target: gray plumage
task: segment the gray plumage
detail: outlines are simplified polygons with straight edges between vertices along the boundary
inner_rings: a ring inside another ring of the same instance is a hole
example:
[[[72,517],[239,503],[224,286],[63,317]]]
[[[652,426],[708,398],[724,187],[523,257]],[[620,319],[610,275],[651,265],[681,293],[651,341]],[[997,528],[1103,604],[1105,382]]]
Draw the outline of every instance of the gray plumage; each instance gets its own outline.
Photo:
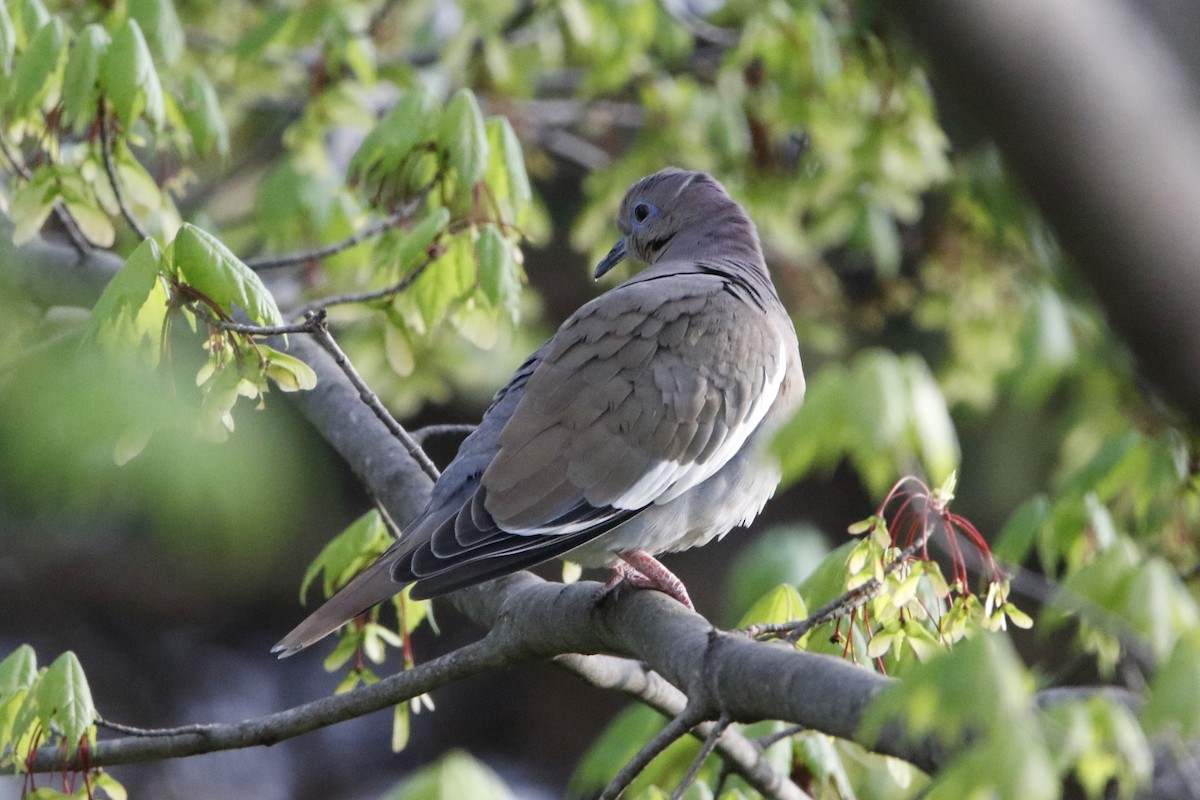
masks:
[[[780,472],[763,451],[770,434],[799,404],[805,388],[795,333],[768,275],[754,225],[718,182],[706,174],[668,169],[637,182],[623,200],[618,220],[623,237],[595,271],[598,278],[627,256],[650,265],[636,276],[581,307],[516,371],[435,485],[426,509],[390,550],[274,647],[285,656],[302,649],[412,582],[414,598],[433,597],[566,555],[585,566],[614,566],[637,583],[661,588],[689,604],[683,585],[650,556],[700,545],[754,519],[774,491]]]

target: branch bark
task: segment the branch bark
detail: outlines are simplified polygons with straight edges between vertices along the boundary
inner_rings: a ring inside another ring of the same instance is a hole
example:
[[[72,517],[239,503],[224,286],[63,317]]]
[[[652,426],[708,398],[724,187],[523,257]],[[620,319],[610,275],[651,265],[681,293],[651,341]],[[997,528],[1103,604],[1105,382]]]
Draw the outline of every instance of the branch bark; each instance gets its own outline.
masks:
[[[598,603],[599,584],[586,582],[568,586],[548,583],[526,572],[459,592],[449,599],[488,634],[480,641],[364,689],[240,723],[205,726],[166,737],[127,737],[99,742],[90,755],[91,766],[111,765],[268,744],[344,719],[377,710],[479,672],[534,660],[553,659],[592,683],[629,692],[668,714],[678,714],[690,697],[736,722],[776,718],[853,741],[867,705],[891,680],[830,657],[803,652],[783,644],[758,642],[743,634],[717,631],[702,617],[657,592],[634,592]],[[291,395],[303,413],[360,476],[395,519],[411,520],[427,499],[432,482],[400,447],[396,447],[382,422],[360,400],[358,392],[326,351],[305,336],[292,336],[289,349],[318,372],[317,388]],[[724,732],[717,749],[768,797],[802,798],[799,788],[768,767],[755,745],[733,731]],[[862,743],[933,773],[947,756],[931,743],[908,741],[899,728],[890,728],[875,743]],[[84,271],[71,247],[38,242],[18,251],[16,261],[64,260],[46,270],[60,269],[68,287],[75,268]],[[61,768],[60,752],[55,748],[37,755],[37,769]],[[120,260],[99,252],[88,265],[110,274]],[[1158,760],[1160,775],[1170,779],[1179,769],[1165,757]],[[1168,791],[1155,797],[1188,797]]]

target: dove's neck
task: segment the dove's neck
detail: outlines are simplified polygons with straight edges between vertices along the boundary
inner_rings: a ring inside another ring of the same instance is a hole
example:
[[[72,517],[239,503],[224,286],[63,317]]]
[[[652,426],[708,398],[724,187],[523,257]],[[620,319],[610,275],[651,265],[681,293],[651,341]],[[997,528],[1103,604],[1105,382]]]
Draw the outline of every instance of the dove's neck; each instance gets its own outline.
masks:
[[[754,224],[736,204],[728,203],[713,209],[713,213],[704,216],[701,221],[677,232],[658,253],[655,261],[693,261],[697,262],[722,261],[738,263],[766,274],[765,262]]]

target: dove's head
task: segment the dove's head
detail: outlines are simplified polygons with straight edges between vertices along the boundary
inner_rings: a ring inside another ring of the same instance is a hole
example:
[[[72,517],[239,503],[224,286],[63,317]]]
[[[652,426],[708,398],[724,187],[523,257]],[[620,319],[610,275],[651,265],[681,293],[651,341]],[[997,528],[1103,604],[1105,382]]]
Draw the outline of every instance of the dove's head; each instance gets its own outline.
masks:
[[[731,199],[722,185],[707,173],[668,168],[640,180],[631,187],[622,201],[617,221],[623,236],[595,269],[595,278],[600,277],[627,257],[650,265],[669,255],[673,259],[698,259],[732,255],[751,257],[760,262],[762,257],[755,228],[739,204]]]

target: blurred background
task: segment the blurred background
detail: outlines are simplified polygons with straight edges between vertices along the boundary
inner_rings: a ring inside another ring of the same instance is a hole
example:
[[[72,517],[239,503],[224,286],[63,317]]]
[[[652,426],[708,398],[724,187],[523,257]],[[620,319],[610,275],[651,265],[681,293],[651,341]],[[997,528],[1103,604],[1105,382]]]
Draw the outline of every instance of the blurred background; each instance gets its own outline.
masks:
[[[69,31],[137,18],[167,94],[179,95],[164,134],[134,123],[124,171],[135,212],[168,241],[182,220],[202,225],[243,258],[311,249],[343,238],[389,208],[354,176],[351,159],[380,116],[419,84],[441,98],[466,86],[487,114],[508,117],[534,190],[519,246],[525,283],[509,314],[462,297],[418,324],[406,308],[339,310],[333,332],[371,385],[406,427],[475,421],[514,368],[578,306],[611,284],[591,282],[591,268],[617,235],[611,215],[635,179],[671,164],[713,172],[757,221],[776,284],[795,321],[810,387],[805,409],[779,438],[786,483],[754,527],[701,550],[668,558],[706,617],[729,627],[771,586],[803,579],[906,473],[937,483],[958,470],[956,511],[974,522],[1001,555],[1058,581],[1086,570],[1091,554],[1117,540],[1167,568],[1179,593],[1153,602],[1128,592],[1110,609],[1149,637],[1194,619],[1196,343],[1171,329],[1197,307],[1196,270],[1200,11],[1189,2],[1096,0],[1077,18],[1070,0],[996,7],[887,12],[880,1],[560,0],[258,3],[128,2],[8,3],[17,56],[13,85],[39,31],[54,17]],[[19,201],[23,168],[45,165],[29,114],[54,107],[54,96],[17,104],[11,89],[6,110],[5,208],[21,246],[0,245],[0,656],[27,642],[45,664],[66,649],[78,654],[103,717],[144,728],[255,717],[327,695],[340,679],[321,668],[327,645],[280,663],[267,650],[304,615],[296,595],[303,572],[325,543],[373,505],[356,477],[280,392],[237,403],[225,442],[196,434],[205,411],[193,378],[206,357],[185,324],[165,332],[166,356],[153,375],[121,365],[77,363],[78,334],[104,280],[72,264],[56,219],[30,229]],[[113,770],[135,798],[374,798],[451,748],[464,748],[498,772],[520,798],[562,797],[575,765],[626,701],[543,664],[479,677],[433,694],[438,708],[414,716],[410,746],[394,755],[385,712],[272,746]],[[374,242],[271,274],[265,279],[281,307],[374,284],[392,249]],[[1053,684],[1112,678],[1114,664],[1069,628],[1019,638],[1024,657]],[[418,662],[480,635],[439,602],[439,634],[416,632]],[[90,182],[99,171],[94,136],[80,125],[53,156]],[[95,190],[72,206],[111,214],[112,249],[126,257],[138,240]],[[439,436],[428,449],[444,466],[458,441]],[[0,799],[20,796],[20,781],[0,777]],[[183,118],[198,107],[213,112],[204,125]],[[1081,578],[1077,591],[1116,596]],[[1025,37],[1057,38],[1054,53]],[[1053,54],[1072,66],[1055,78]]]

